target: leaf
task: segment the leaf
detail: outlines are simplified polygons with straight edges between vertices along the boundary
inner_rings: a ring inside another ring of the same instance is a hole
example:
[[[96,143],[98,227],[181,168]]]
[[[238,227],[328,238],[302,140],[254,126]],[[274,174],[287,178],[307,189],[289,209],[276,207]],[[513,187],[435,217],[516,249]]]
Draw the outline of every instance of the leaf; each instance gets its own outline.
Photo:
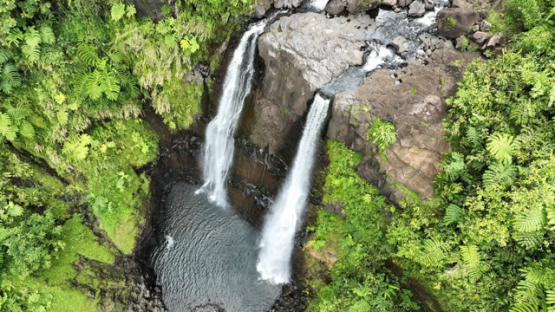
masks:
[[[538,234],[537,232],[516,232],[513,237],[521,246],[527,249],[531,249],[536,247],[537,246],[541,245],[542,241],[542,239]]]
[[[96,66],[99,62],[99,58],[97,54],[97,48],[91,45],[84,44],[78,46],[77,49],[78,54],[81,59],[82,60],[87,64],[92,66]]]
[[[443,260],[446,256],[446,247],[444,242],[436,238],[427,239],[422,242],[422,246],[418,253],[418,259],[421,264],[432,267],[435,266],[441,266]]]
[[[68,114],[66,111],[58,111],[56,115],[57,119],[61,126],[63,126],[67,124],[69,115]]]
[[[11,202],[7,205],[6,210],[7,214],[13,217],[21,216],[22,215],[24,210],[23,209],[22,207],[16,204],[14,204]]]
[[[126,8],[126,16],[129,18],[133,17],[136,13],[136,9],[134,5],[127,5]]]
[[[518,144],[515,142],[513,137],[509,135],[496,132],[489,138],[487,145],[487,149],[492,155],[498,161],[504,164],[508,164],[512,163],[512,157],[516,151]]]
[[[93,100],[98,100],[102,95],[104,89],[103,89],[102,85],[103,81],[102,80],[102,73],[96,70],[95,71],[86,76],[84,88],[85,86],[85,93]]]
[[[537,305],[535,305],[531,303],[520,303],[510,309],[510,312],[539,312]]]
[[[34,128],[29,122],[25,121],[23,121],[19,128],[19,133],[24,137],[31,139],[35,136],[35,132]]]
[[[120,87],[118,79],[116,78],[114,74],[110,72],[111,73],[104,72],[102,76],[101,85],[101,87],[106,96],[109,100],[116,101],[120,92]]]
[[[8,115],[4,113],[0,113],[0,134],[8,139],[8,140],[13,141],[16,137],[16,131],[13,126],[9,116]]]
[[[549,220],[548,224],[551,226],[553,226],[551,229],[552,231],[555,230],[555,206],[551,206],[546,208],[547,215],[547,219]]]
[[[125,12],[125,7],[126,7],[124,3],[119,3],[114,5],[113,5],[111,9],[111,16],[114,21],[118,21],[124,16]]]
[[[42,25],[40,29],[41,39],[42,42],[49,44],[53,44],[55,41],[55,36],[52,30],[52,28],[47,25]]]
[[[483,179],[484,185],[489,186],[494,184],[498,184],[504,186],[505,186],[513,182],[517,174],[517,169],[515,166],[508,164],[504,165],[498,162],[490,165],[489,169],[485,171],[483,175]]]
[[[24,55],[31,63],[32,64],[36,63],[39,60],[40,56],[40,50],[39,46],[23,45],[21,49]]]
[[[449,224],[454,222],[458,222],[461,214],[462,209],[458,206],[453,204],[451,204],[447,207],[445,215],[443,219],[443,224],[445,225],[449,225]]]
[[[480,265],[480,256],[478,247],[475,245],[470,245],[466,246],[460,246],[460,254],[464,262],[467,271],[470,277],[474,279],[478,279],[480,275],[479,267]]]
[[[11,94],[12,90],[17,87],[21,85],[21,79],[19,73],[14,65],[10,63],[4,65],[0,74],[0,89],[7,94]]]
[[[543,209],[537,209],[539,210],[534,210],[525,215],[519,217],[514,221],[513,225],[517,231],[522,232],[533,232],[541,230],[547,222],[547,218],[545,214]]]

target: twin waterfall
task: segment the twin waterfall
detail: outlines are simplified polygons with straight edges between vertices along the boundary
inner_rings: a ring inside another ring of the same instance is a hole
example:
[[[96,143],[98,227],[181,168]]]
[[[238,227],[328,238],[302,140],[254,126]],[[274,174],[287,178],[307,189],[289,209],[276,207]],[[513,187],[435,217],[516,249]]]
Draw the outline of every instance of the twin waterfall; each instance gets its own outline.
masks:
[[[317,149],[320,132],[326,118],[330,101],[317,94],[311,107],[306,121],[306,125],[299,145],[292,169],[289,173],[284,186],[266,219],[263,230],[260,244],[261,248],[257,265],[257,269],[260,273],[262,278],[276,284],[287,283],[290,277],[290,261],[294,243],[295,233],[299,226],[310,188],[310,178],[315,159],[315,153]]]
[[[306,125],[299,146],[292,170],[287,177],[286,182],[268,216],[264,225],[260,245],[260,251],[257,267],[262,279],[278,284],[288,282],[290,277],[290,261],[294,243],[295,233],[299,226],[310,188],[310,177],[319,136],[327,114],[330,101],[317,94],[307,118]],[[251,91],[254,72],[254,61],[257,39],[270,19],[252,25],[243,36],[233,55],[224,83],[223,92],[216,117],[209,124],[206,131],[206,140],[204,146],[203,172],[205,184],[196,193],[207,193],[209,201],[214,202],[221,207],[228,207],[226,183],[229,170],[232,164],[234,152],[234,141],[233,136],[236,131],[245,99]]]
[[[204,148],[203,171],[205,184],[196,193],[207,193],[209,201],[214,202],[219,206],[227,207],[227,191],[225,185],[234,154],[234,142],[233,135],[236,130],[245,99],[251,91],[254,72],[254,61],[257,38],[263,31],[269,20],[265,20],[251,26],[243,36],[233,55],[224,83],[222,95],[216,117],[207,126]]]

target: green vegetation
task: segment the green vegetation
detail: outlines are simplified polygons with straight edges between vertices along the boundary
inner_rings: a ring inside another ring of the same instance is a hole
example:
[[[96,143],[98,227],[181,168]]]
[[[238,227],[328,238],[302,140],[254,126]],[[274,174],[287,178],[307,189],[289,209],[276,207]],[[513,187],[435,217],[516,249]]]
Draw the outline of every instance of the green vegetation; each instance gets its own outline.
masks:
[[[385,158],[386,151],[392,144],[396,142],[396,133],[394,125],[392,123],[385,121],[381,121],[378,117],[374,117],[371,127],[367,130],[367,140],[371,140],[377,147],[383,158]]]
[[[144,206],[149,200],[149,179],[138,170],[158,156],[158,138],[147,122],[141,118],[145,106],[150,104],[172,130],[185,129],[190,126],[199,110],[204,85],[191,72],[201,62],[216,68],[214,51],[238,27],[233,18],[249,13],[253,1],[175,1],[163,7],[163,18],[157,23],[136,16],[136,9],[132,4],[116,0],[42,0],[22,1],[0,0],[0,183],[0,311],[95,311],[103,301],[130,296],[123,269],[114,265],[114,258],[132,254],[139,227],[143,221]],[[124,310],[117,302],[107,303],[114,310]]]
[[[553,252],[555,241],[555,112],[554,27],[555,9],[552,2],[537,0],[509,0],[506,4],[506,21],[513,40],[509,49],[496,58],[485,62],[474,61],[466,69],[458,93],[448,102],[451,106],[450,114],[445,123],[451,150],[442,160],[443,172],[436,177],[436,197],[424,202],[410,195],[397,207],[387,204],[351,170],[357,156],[334,141],[327,145],[331,163],[327,173],[324,202],[339,203],[346,215],[345,220],[331,212],[319,211],[317,224],[308,228],[315,231],[310,246],[334,251],[338,260],[329,273],[321,267],[324,278],[318,279],[314,273],[308,283],[317,291],[311,306],[321,309],[355,311],[362,300],[360,311],[380,311],[373,303],[386,297],[379,291],[393,279],[383,280],[389,275],[383,260],[389,258],[403,269],[405,274],[420,281],[437,300],[444,311],[508,311],[512,312],[555,311],[555,256]],[[350,270],[352,255],[363,259],[356,263],[359,272],[366,272],[364,268],[370,267],[372,274],[358,275]],[[396,311],[405,309],[399,301],[401,291],[396,289],[395,306],[386,309]],[[372,292],[362,288],[364,284],[375,285]],[[377,285],[373,284],[381,275],[382,281]],[[513,27],[518,21],[524,28]]]

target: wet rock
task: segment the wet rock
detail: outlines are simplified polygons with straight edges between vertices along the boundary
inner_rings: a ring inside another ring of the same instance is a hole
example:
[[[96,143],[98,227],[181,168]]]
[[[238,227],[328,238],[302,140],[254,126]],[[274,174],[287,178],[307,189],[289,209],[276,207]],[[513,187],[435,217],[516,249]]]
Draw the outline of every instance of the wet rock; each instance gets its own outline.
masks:
[[[399,6],[404,7],[408,6],[414,1],[412,0],[398,0]]]
[[[413,17],[422,17],[425,13],[426,11],[424,2],[416,1],[411,4],[410,5],[409,9],[408,16]]]
[[[326,12],[332,15],[336,15],[344,11],[347,5],[346,0],[331,0],[326,6]]]
[[[443,36],[447,38],[454,39],[463,35],[467,33],[472,27],[476,23],[480,20],[480,18],[477,12],[471,9],[459,8],[453,9],[444,9],[439,12],[437,16],[438,26],[438,33]]]
[[[354,14],[359,14],[359,13],[368,11],[371,9],[378,7],[380,4],[380,0],[347,0],[347,9],[349,13]]]
[[[264,17],[267,11],[271,8],[272,4],[272,0],[261,0],[255,5],[253,5],[254,12],[253,15],[254,18],[260,18]]]
[[[489,32],[492,26],[488,21],[484,20],[482,20],[479,25],[480,25],[480,30],[484,32]]]
[[[382,5],[391,7],[395,7],[397,4],[397,0],[383,0],[381,3]]]
[[[271,154],[285,147],[288,135],[298,137],[298,132],[293,130],[294,124],[300,120],[307,109],[307,102],[313,98],[314,92],[324,84],[353,65],[359,65],[363,63],[364,31],[359,31],[370,24],[369,16],[349,17],[350,23],[345,16],[328,19],[322,14],[304,13],[282,17],[271,25],[269,32],[261,35],[258,42],[260,54],[265,64],[265,75],[261,90],[255,94],[255,120],[250,137],[252,142],[263,148],[268,147]]]
[[[427,66],[416,60],[409,62],[407,67],[394,71],[395,79],[391,79],[392,72],[384,69],[378,70],[368,75],[357,89],[336,94],[334,99],[331,117],[328,128],[328,137],[345,143],[348,147],[364,154],[363,161],[357,168],[359,175],[379,188],[381,192],[396,204],[404,197],[404,189],[394,186],[401,183],[410,190],[416,192],[423,198],[429,198],[433,196],[434,185],[433,180],[440,170],[439,165],[441,155],[449,150],[448,144],[445,140],[442,120],[447,116],[447,106],[445,99],[456,92],[456,82],[461,75],[451,70],[456,61],[462,61],[463,66],[481,55],[477,53],[463,53],[456,50],[450,41],[443,42],[436,40],[433,44],[438,45],[431,55]],[[381,153],[373,143],[367,140],[366,134],[375,116],[394,124],[398,140],[385,152],[385,159],[381,157]],[[432,45],[432,41],[428,39],[426,44]]]
[[[484,32],[478,31],[477,32],[473,34],[473,38],[476,42],[480,44],[483,43],[488,39],[489,35],[489,34]]]
[[[400,53],[406,52],[407,50],[404,45],[405,42],[407,42],[407,39],[402,36],[397,36],[396,39],[395,37],[391,43],[391,46],[396,49],[397,52]]]

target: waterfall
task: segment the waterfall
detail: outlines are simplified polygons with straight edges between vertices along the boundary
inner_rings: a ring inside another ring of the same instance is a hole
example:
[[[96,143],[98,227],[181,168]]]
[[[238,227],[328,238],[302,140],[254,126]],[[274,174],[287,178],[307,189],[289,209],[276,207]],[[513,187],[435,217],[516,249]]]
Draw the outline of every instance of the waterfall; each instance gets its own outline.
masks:
[[[195,193],[208,193],[209,200],[222,207],[227,206],[227,193],[225,185],[229,169],[233,161],[234,149],[234,140],[233,135],[236,130],[245,99],[251,91],[254,68],[254,61],[257,38],[263,31],[270,18],[254,24],[244,33],[229,65],[227,74],[225,78],[222,95],[216,117],[209,124],[206,131],[206,138],[203,151],[203,171],[205,184]]]
[[[306,124],[297,152],[292,169],[287,178],[285,184],[265,221],[260,244],[260,252],[256,269],[260,272],[262,278],[276,284],[287,283],[290,277],[290,261],[294,243],[294,236],[304,209],[310,188],[310,177],[318,144],[318,139],[328,111],[330,100],[317,94],[311,107],[307,119]]]

